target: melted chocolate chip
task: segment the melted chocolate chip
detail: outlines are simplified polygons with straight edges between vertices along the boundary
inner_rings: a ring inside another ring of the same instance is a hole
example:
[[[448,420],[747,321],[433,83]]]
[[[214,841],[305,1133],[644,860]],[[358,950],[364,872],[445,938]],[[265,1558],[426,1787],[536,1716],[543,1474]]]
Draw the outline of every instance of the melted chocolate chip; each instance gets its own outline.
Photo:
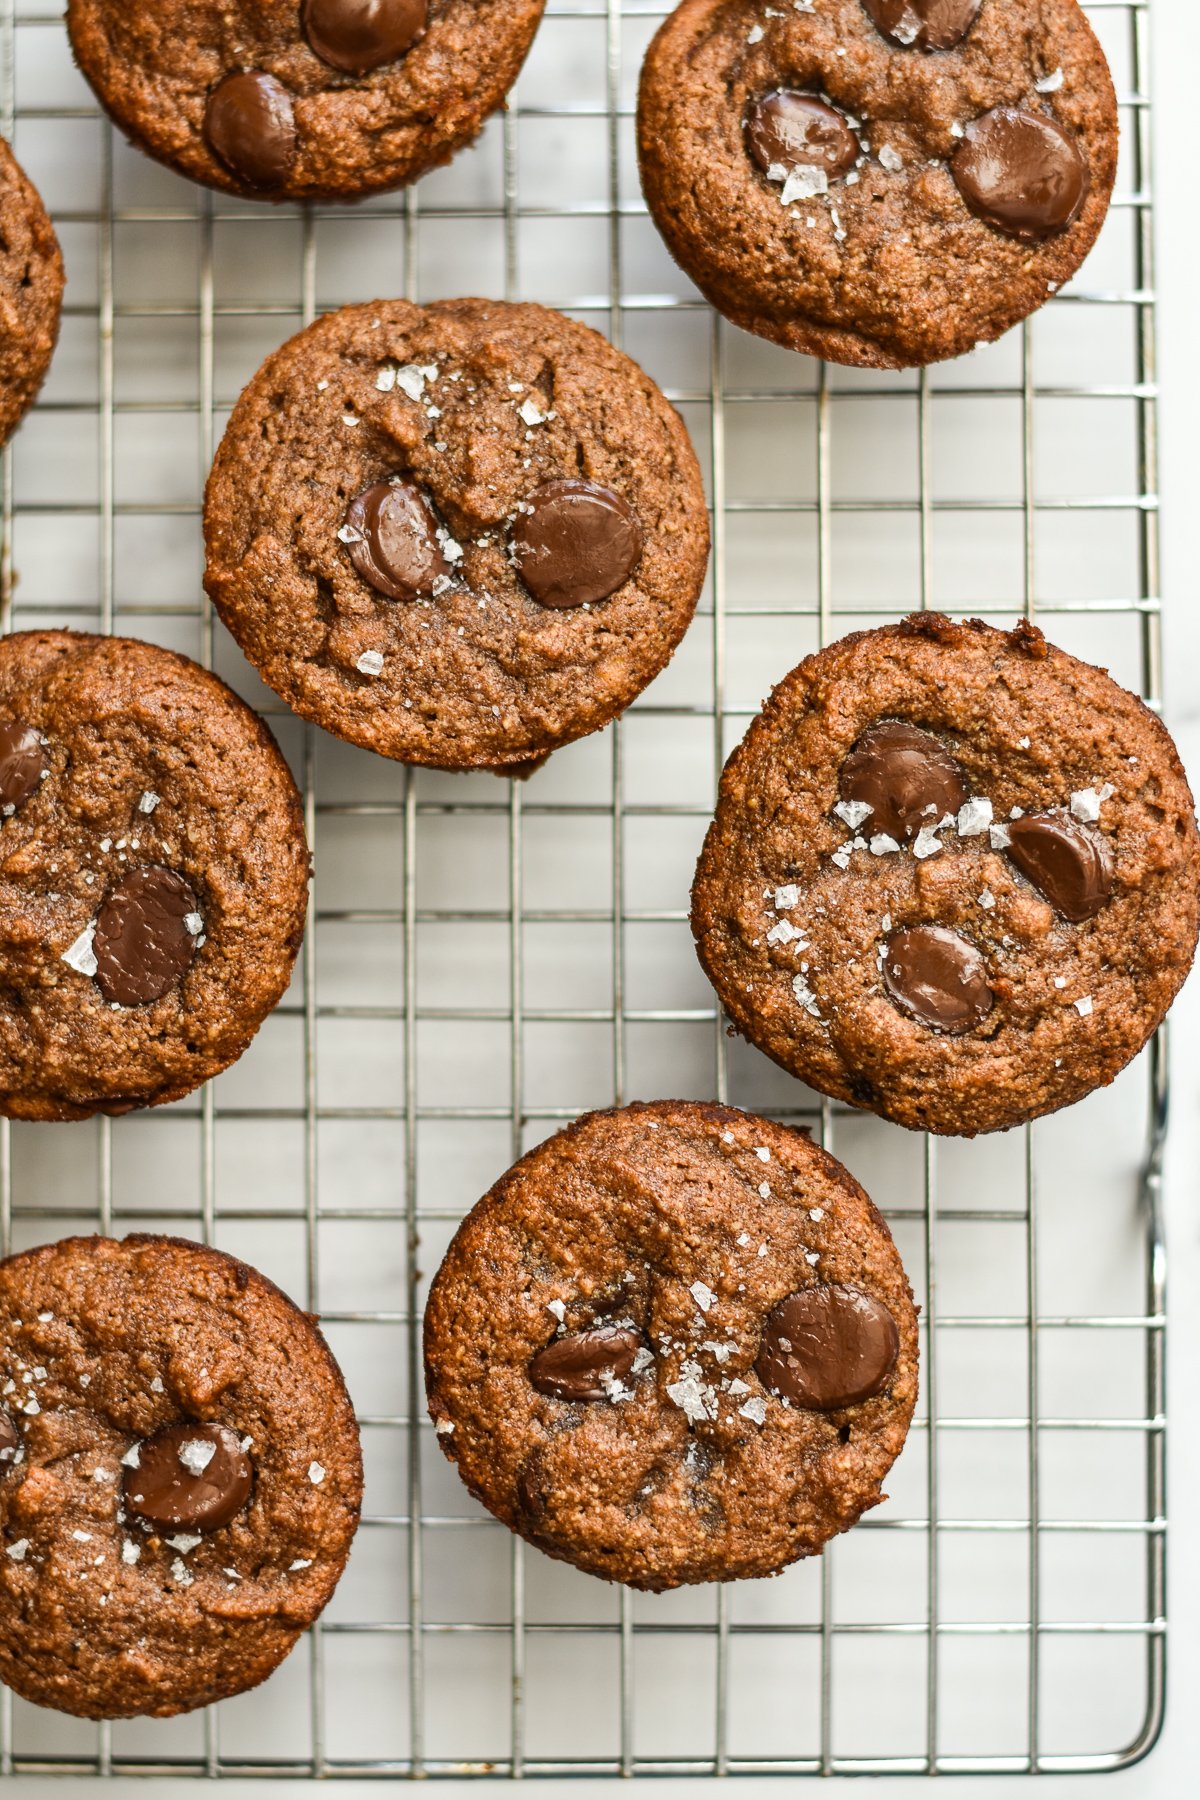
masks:
[[[892,1314],[880,1301],[854,1287],[836,1285],[805,1288],[780,1301],[767,1318],[754,1370],[766,1387],[795,1406],[807,1410],[832,1411],[861,1402],[880,1392],[891,1375],[899,1353],[899,1332]]]
[[[956,814],[968,797],[968,786],[959,764],[942,743],[930,733],[901,721],[884,721],[862,734],[843,763],[838,784],[842,800],[866,802],[873,808],[862,829],[869,834],[885,834],[900,843],[915,836],[922,825],[935,825],[944,814]]]
[[[967,125],[965,139],[950,162],[950,171],[970,211],[1002,233],[1024,241],[1040,241],[1064,232],[1080,215],[1089,187],[1088,169],[1074,137],[1048,116],[1000,106]]]
[[[769,91],[750,101],[745,118],[745,129],[751,155],[764,172],[778,166],[788,172],[800,165],[817,167],[831,180],[850,172],[861,153],[861,145],[843,115],[827,104],[804,92],[783,88]]]
[[[1007,822],[1010,843],[1008,853],[1013,862],[1059,913],[1072,922],[1080,922],[1096,915],[1110,899],[1113,882],[1112,856],[1107,842],[1066,813],[1046,813]]]
[[[19,1429],[7,1409],[0,1407],[0,1467],[11,1465],[13,1454],[19,1446],[21,1441]]]
[[[204,121],[204,135],[210,149],[236,175],[252,187],[269,190],[282,186],[290,176],[298,150],[292,94],[275,78],[259,69],[227,75],[210,94]]]
[[[882,35],[901,46],[927,50],[944,50],[954,47],[965,37],[979,12],[983,0],[861,0],[865,10]]]
[[[430,502],[419,488],[406,481],[378,483],[358,495],[350,504],[345,515],[345,529],[358,535],[347,544],[350,558],[357,572],[385,597],[395,601],[409,601],[431,593],[437,580],[448,575],[450,567],[438,536],[439,524]]]
[[[526,511],[519,515],[512,537],[513,554],[518,573],[533,598],[543,606],[565,609],[605,600],[624,584],[640,561],[644,538],[636,515],[621,494],[583,479],[562,479],[545,484],[534,493]]]
[[[919,926],[894,932],[885,945],[883,968],[885,988],[895,1004],[922,1024],[951,1035],[960,1035],[976,1027],[992,1009],[993,997],[980,952],[972,943],[946,927]]]
[[[149,1003],[163,996],[188,971],[195,953],[196,935],[188,925],[199,925],[199,904],[191,887],[177,873],[156,865],[144,865],[131,870],[111,889],[97,918],[93,946],[97,967],[95,977],[105,999],[127,1007]]]
[[[49,763],[49,756],[39,734],[32,728],[13,721],[0,721],[0,805],[9,810],[15,810],[35,792]]]
[[[305,0],[302,12],[302,26],[310,47],[326,64],[359,77],[402,56],[424,31],[428,13],[427,0]]]
[[[539,1392],[567,1401],[596,1400],[605,1398],[613,1381],[622,1381],[630,1372],[643,1339],[636,1329],[613,1326],[598,1326],[588,1330],[555,1339],[532,1358],[529,1367],[530,1381]]]
[[[123,1500],[128,1511],[158,1527],[214,1530],[230,1522],[246,1503],[252,1486],[252,1467],[236,1433],[223,1424],[185,1422],[165,1428],[137,1445],[137,1466],[126,1466],[123,1478]]]

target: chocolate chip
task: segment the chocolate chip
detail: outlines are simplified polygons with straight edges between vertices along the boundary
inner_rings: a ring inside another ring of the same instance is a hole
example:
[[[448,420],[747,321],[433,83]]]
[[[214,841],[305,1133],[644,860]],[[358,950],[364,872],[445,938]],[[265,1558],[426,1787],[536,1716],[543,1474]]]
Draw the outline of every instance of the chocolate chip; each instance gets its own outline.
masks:
[[[7,809],[16,809],[35,792],[49,763],[49,756],[38,732],[32,728],[14,721],[0,721],[0,804]]]
[[[862,151],[858,140],[841,113],[811,95],[792,89],[782,88],[768,91],[750,101],[744,121],[750,151],[756,163],[765,171],[778,166],[789,172],[801,165],[819,168],[830,181],[850,172]]]
[[[901,46],[927,50],[942,50],[954,47],[965,37],[979,12],[983,0],[863,0],[864,9],[882,35]]]
[[[636,1329],[613,1326],[599,1326],[556,1339],[535,1355],[529,1365],[530,1381],[539,1392],[567,1401],[606,1399],[611,1382],[623,1380],[630,1372],[643,1339]]]
[[[893,1372],[899,1350],[899,1331],[890,1310],[871,1295],[846,1285],[806,1287],[781,1301],[767,1318],[754,1370],[766,1387],[798,1408],[830,1412],[862,1401],[880,1392]]]
[[[1065,813],[1047,813],[1009,821],[1006,827],[1010,840],[1008,856],[1057,911],[1072,922],[1080,922],[1096,915],[1110,898],[1113,882],[1112,856],[1105,840]]]
[[[922,825],[934,825],[946,814],[956,814],[968,797],[968,787],[960,765],[942,743],[929,732],[900,721],[884,721],[862,734],[843,763],[838,784],[842,800],[868,803],[873,808],[862,829],[869,834],[886,834],[900,843],[915,836]]]
[[[11,1464],[12,1454],[20,1444],[21,1440],[19,1429],[7,1409],[0,1407],[0,1456],[5,1464]]]
[[[428,498],[418,487],[403,480],[376,484],[352,499],[345,516],[344,530],[351,535],[347,551],[356,570],[379,592],[393,601],[409,601],[430,593],[439,579],[448,575],[450,567],[438,536],[439,524]]]
[[[93,946],[97,966],[95,978],[106,1000],[125,1006],[141,1005],[160,998],[184,975],[193,960],[199,915],[198,900],[188,883],[171,870],[155,865],[143,865],[130,871],[111,889],[97,918]]]
[[[643,550],[643,535],[636,515],[623,496],[605,487],[582,479],[561,479],[540,486],[515,525],[512,538],[513,555],[520,578],[534,599],[544,606],[566,609],[606,599],[624,584],[638,564]]]
[[[167,1427],[137,1445],[137,1466],[126,1466],[122,1483],[125,1508],[155,1526],[214,1530],[230,1522],[246,1503],[252,1486],[252,1467],[236,1432],[222,1424],[185,1422]]]
[[[1088,170],[1074,137],[1048,116],[1000,106],[967,125],[964,141],[950,161],[950,171],[970,211],[997,230],[1022,241],[1040,241],[1064,232],[1080,214],[1089,188]]]
[[[951,1035],[960,1035],[976,1027],[992,1009],[993,997],[980,952],[972,943],[947,927],[919,926],[894,932],[885,944],[883,971],[885,987],[894,1003],[922,1024]]]
[[[204,135],[210,149],[236,175],[252,187],[269,190],[282,186],[291,174],[298,148],[292,94],[274,77],[260,70],[232,73],[223,79],[210,95],[204,121]]]
[[[334,68],[360,76],[399,58],[410,48],[425,28],[428,12],[427,0],[305,0],[302,11],[302,26],[308,42],[315,54]]]

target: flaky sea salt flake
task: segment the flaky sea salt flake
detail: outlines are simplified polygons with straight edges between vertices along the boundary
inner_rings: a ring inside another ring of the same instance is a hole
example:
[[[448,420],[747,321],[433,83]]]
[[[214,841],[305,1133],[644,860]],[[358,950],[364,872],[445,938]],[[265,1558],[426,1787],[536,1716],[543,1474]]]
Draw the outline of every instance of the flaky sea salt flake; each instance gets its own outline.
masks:
[[[217,1446],[213,1443],[199,1439],[183,1441],[178,1452],[178,1460],[192,1475],[199,1477],[203,1474],[215,1456]]]
[[[765,1423],[767,1415],[767,1404],[765,1398],[759,1394],[745,1401],[738,1410],[740,1414],[755,1423],[761,1425]]]
[[[96,921],[92,920],[60,958],[81,975],[90,978],[96,975],[98,965],[93,946],[96,927]]]
[[[828,177],[825,170],[812,165],[802,164],[792,169],[784,183],[781,193],[781,203],[786,207],[800,200],[805,200],[828,191]]]
[[[717,1295],[703,1282],[698,1280],[691,1285],[689,1290],[697,1305],[703,1313],[707,1314],[717,1302]]]
[[[384,665],[384,659],[382,653],[372,650],[366,650],[356,660],[356,667],[359,672],[367,676],[375,677],[382,673]]]
[[[993,821],[993,807],[990,800],[974,797],[968,799],[960,809],[957,816],[957,832],[962,837],[981,836]]]

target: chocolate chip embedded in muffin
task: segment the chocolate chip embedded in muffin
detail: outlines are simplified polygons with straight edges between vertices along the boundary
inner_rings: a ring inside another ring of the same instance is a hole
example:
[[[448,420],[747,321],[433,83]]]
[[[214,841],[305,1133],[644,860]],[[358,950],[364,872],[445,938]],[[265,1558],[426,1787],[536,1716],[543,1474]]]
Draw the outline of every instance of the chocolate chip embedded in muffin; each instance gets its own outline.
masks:
[[[184,1422],[171,1425],[132,1446],[124,1458],[123,1501],[128,1511],[152,1525],[210,1531],[227,1524],[246,1506],[252,1488],[252,1466],[246,1449],[237,1433],[225,1424]]]
[[[62,258],[55,232],[37,191],[17,163],[7,142],[0,138],[0,444],[6,442],[35,399],[51,363],[58,336],[65,277]]]
[[[900,1337],[895,1318],[884,1302],[854,1286],[834,1284],[807,1287],[779,1302],[767,1319],[755,1368],[765,1386],[792,1405],[820,1411],[840,1410],[879,1395],[892,1377],[900,1349]]]
[[[378,592],[395,601],[410,601],[433,593],[438,583],[448,578],[451,567],[439,541],[439,525],[427,496],[411,483],[395,478],[371,486],[351,500],[339,538],[347,547],[349,557],[356,570]]]
[[[640,560],[645,540],[636,513],[622,495],[596,483],[569,478],[550,482],[537,489],[519,514],[512,535],[513,562],[527,591],[543,606],[565,608],[595,604],[610,597],[631,577]]]
[[[1068,1105],[1118,1075],[1161,1021],[1192,963],[1200,920],[1200,845],[1187,781],[1163,724],[1104,672],[1065,655],[1025,623],[1008,633],[921,613],[899,625],[847,637],[799,665],[778,687],[728,764],[692,891],[692,923],[701,962],[736,1028],[784,1067],[821,1091],[914,1128],[964,1135],[1009,1127]]]
[[[932,51],[953,48],[961,42],[979,14],[982,0],[861,0],[865,11],[882,34],[900,46]]]
[[[1088,194],[1089,172],[1075,138],[1052,118],[1001,106],[966,126],[964,142],[951,161],[951,173],[971,212],[999,231],[1025,242],[1040,242],[1066,231],[1080,214]]]
[[[68,1119],[176,1100],[240,1056],[287,985],[304,926],[309,861],[296,785],[265,726],[216,678],[185,659],[146,643],[61,632],[15,634],[0,640],[0,793],[6,794],[0,837],[0,1111],[17,1118]]]
[[[316,1325],[261,1274],[221,1252],[177,1239],[137,1235],[122,1240],[74,1237],[0,1262],[0,1382],[24,1397],[19,1423],[0,1411],[0,1678],[27,1700],[86,1718],[168,1717],[241,1692],[265,1680],[325,1606],[344,1568],[361,1506],[362,1470],[357,1428],[342,1377]],[[19,1454],[5,1455],[5,1439],[19,1443]]]
[[[271,75],[258,69],[232,73],[221,80],[210,95],[205,112],[204,135],[208,146],[232,174],[254,189],[272,190],[284,187],[291,174],[297,157],[297,134],[293,97],[283,85]]]
[[[815,7],[762,7],[753,0],[684,0],[660,27],[643,65],[638,106],[639,160],[648,206],[672,254],[710,301],[736,324],[793,349],[851,364],[888,367],[922,366],[990,342],[1038,307],[1079,269],[1102,226],[1115,175],[1118,134],[1116,100],[1102,50],[1076,0],[822,0]]]
[[[479,1501],[535,1546],[592,1574],[648,1590],[770,1574],[819,1549],[881,1499],[881,1483],[904,1441],[917,1393],[917,1320],[906,1278],[885,1223],[847,1171],[798,1132],[722,1106],[666,1101],[586,1116],[524,1157],[467,1216],[433,1282],[425,1319],[425,1381],[439,1444]]]
[[[1017,818],[1007,823],[1007,855],[1038,891],[1068,920],[1078,923],[1101,912],[1113,889],[1113,858],[1107,840],[1065,812]]]
[[[428,0],[304,0],[301,17],[305,37],[316,55],[336,69],[359,77],[399,59],[424,32],[428,19]]]
[[[473,141],[516,79],[540,21],[545,0],[506,0],[505,5],[468,0],[391,0],[68,0],[68,28],[79,67],[114,120],[139,148],[193,180],[224,191],[266,200],[344,200],[407,185]]]
[[[321,319],[270,358],[236,405],[208,483],[205,508],[206,586],[225,623],[264,679],[296,712],[351,742],[405,762],[443,768],[526,773],[555,749],[611,722],[666,665],[692,618],[708,561],[708,520],[699,468],[683,424],[649,377],[596,333],[541,306],[461,299],[420,308],[397,300],[347,308]]]

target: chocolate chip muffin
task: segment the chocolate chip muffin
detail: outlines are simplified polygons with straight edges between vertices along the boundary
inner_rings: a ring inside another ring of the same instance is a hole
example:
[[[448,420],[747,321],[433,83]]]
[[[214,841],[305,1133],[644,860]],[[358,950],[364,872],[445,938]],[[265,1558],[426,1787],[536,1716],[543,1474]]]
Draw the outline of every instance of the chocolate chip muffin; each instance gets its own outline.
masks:
[[[442,768],[526,772],[552,750],[611,722],[666,664],[692,618],[706,567],[709,528],[697,463],[682,422],[650,379],[595,332],[540,306],[457,299],[423,308],[397,300],[347,308],[320,320],[271,357],[238,400],[215,462],[206,497],[207,588],[224,621],[262,676],[296,712],[348,740],[402,761]]]
[[[1118,129],[1114,89],[1102,51],[1076,0],[818,0],[772,8],[751,0],[685,0],[658,30],[643,67],[637,119],[641,173],[649,208],[674,257],[712,303],[737,325],[791,348],[843,363],[881,367],[923,366],[992,340],[1037,308],[1078,269],[1101,229],[1114,180]]]
[[[225,192],[269,200],[344,200],[408,184],[473,140],[515,80],[541,19],[542,0],[231,0],[68,0],[68,25],[76,59],[106,110],[139,148],[191,179]]]
[[[304,929],[309,861],[296,785],[267,728],[222,682],[186,659],[144,642],[56,631],[20,633],[0,640],[0,1113],[23,1119],[68,1120],[177,1100],[242,1054],[287,984]]]
[[[1176,751],[1160,720],[1105,673],[1054,648],[1027,622],[1008,632],[931,613],[843,639],[802,663],[776,689],[727,765],[692,891],[692,923],[701,962],[737,1030],[816,1089],[910,1127],[961,1135],[1008,1128],[1068,1105],[1116,1078],[1161,1021],[1193,962],[1200,911],[1200,853],[1192,797]]]
[[[917,1324],[909,1286],[887,1226],[847,1171],[798,1132],[723,1106],[666,1101],[587,1115],[522,1159],[467,1216],[434,1280],[424,1321],[427,1392],[438,1440],[473,1494],[509,1527],[548,1554],[601,1577],[655,1591],[697,1582],[769,1575],[820,1548],[882,1499],[881,1482],[903,1445],[917,1395]]]
[[[357,1428],[343,1379],[316,1324],[263,1275],[219,1251],[174,1238],[134,1234],[126,1239],[72,1238],[9,1258],[0,1270],[0,1679],[29,1701],[88,1718],[176,1715],[263,1682],[326,1605],[346,1563],[361,1505],[362,1469]]]
[[[37,191],[17,163],[7,143],[0,138],[0,445],[8,439],[35,399],[48,370],[57,342],[65,278],[63,263],[56,235]]]

